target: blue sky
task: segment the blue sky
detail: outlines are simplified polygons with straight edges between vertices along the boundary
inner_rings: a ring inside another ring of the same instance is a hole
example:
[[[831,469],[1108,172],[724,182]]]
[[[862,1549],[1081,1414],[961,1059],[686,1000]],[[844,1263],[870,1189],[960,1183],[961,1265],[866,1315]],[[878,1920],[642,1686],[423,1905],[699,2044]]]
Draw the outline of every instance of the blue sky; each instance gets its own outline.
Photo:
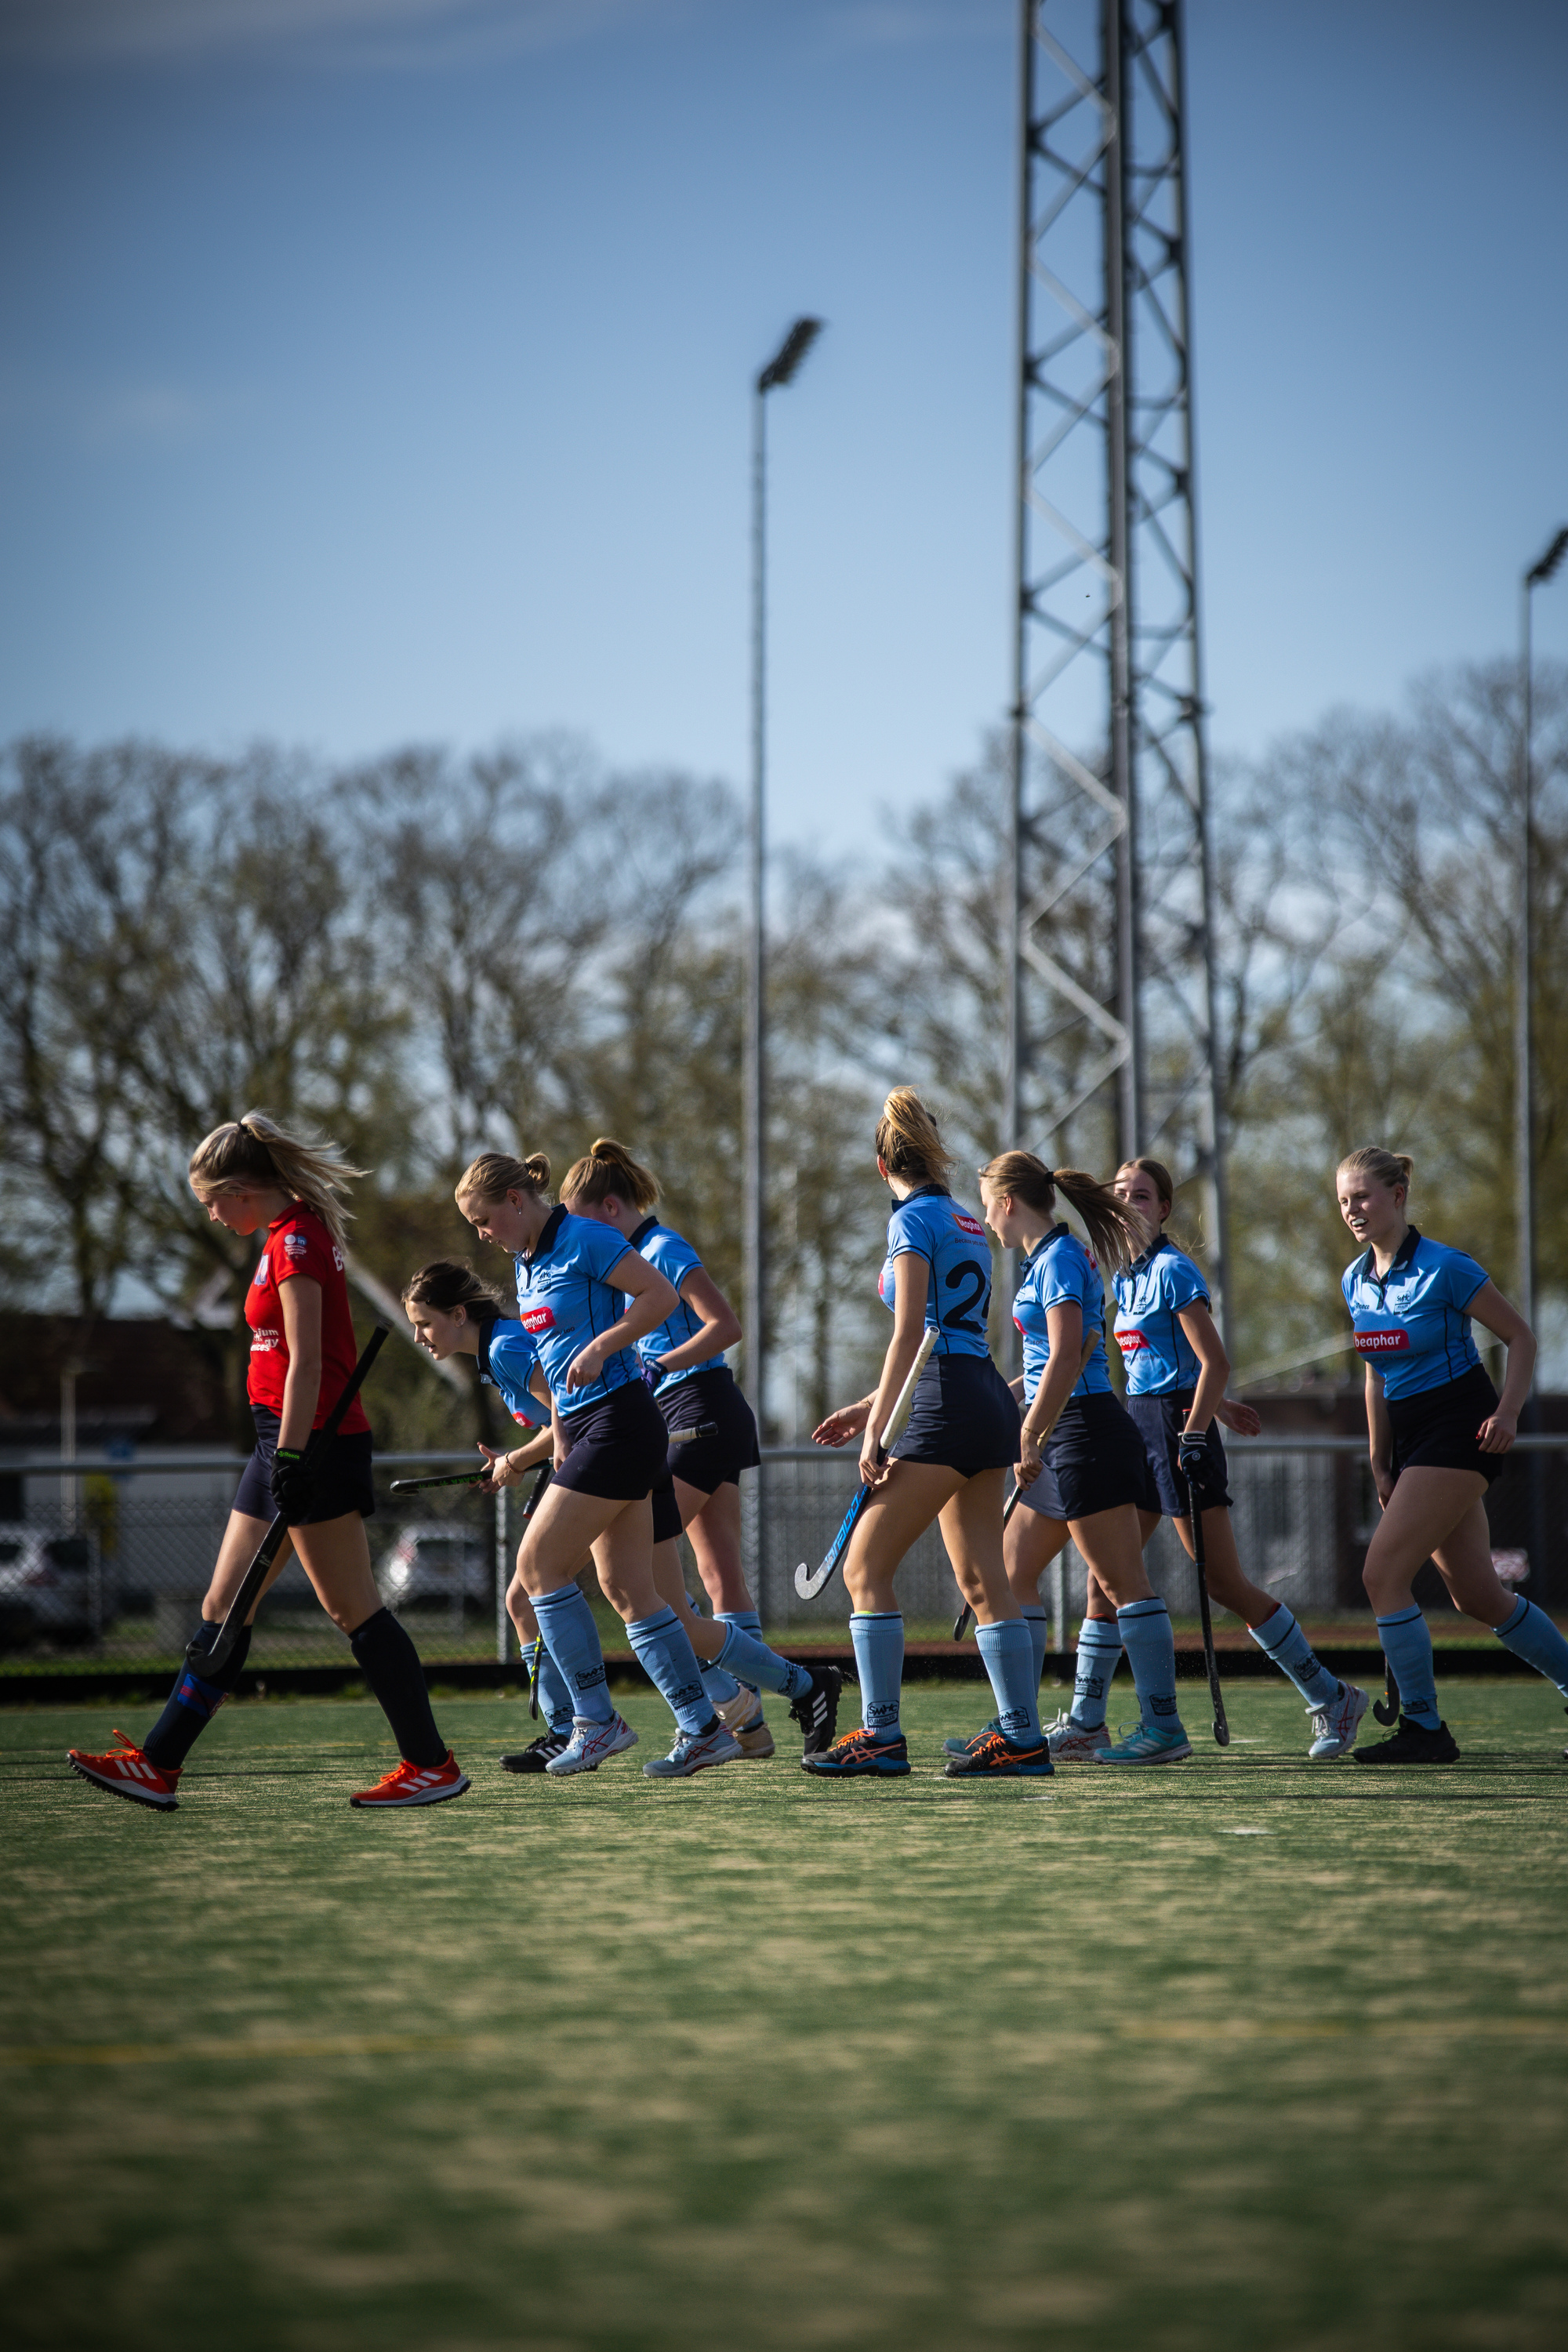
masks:
[[[221,749],[263,734],[351,757],[415,738],[469,744],[542,726],[585,731],[613,761],[743,777],[745,746],[748,379],[796,311],[820,311],[830,329],[797,383],[773,402],[773,768],[776,834],[836,848],[870,845],[880,808],[931,795],[999,717],[1007,696],[1016,17],[1010,0],[6,0],[0,7],[0,735],[46,726],[91,740],[131,730]],[[1517,573],[1568,514],[1567,11],[1544,0],[1415,6],[1405,0],[1189,0],[1194,289],[1208,677],[1215,747],[1247,752],[1336,702],[1392,703],[1416,670],[1512,646]],[[1568,578],[1537,598],[1541,649],[1568,656]]]

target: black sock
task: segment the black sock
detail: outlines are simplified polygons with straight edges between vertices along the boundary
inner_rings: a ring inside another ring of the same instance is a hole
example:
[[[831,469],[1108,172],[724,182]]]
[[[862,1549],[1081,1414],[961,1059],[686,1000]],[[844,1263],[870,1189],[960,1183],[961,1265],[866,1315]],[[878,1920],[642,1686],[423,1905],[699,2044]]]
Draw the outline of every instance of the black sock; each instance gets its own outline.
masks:
[[[226,1665],[209,1679],[199,1676],[187,1665],[182,1668],[162,1715],[142,1746],[142,1753],[160,1769],[173,1769],[182,1766],[199,1735],[237,1685],[250,1646],[251,1628],[242,1629]],[[194,1638],[208,1649],[218,1635],[219,1624],[204,1620]]]
[[[424,1769],[443,1764],[448,1751],[436,1727],[418,1654],[408,1633],[389,1610],[383,1608],[367,1620],[350,1637],[352,1649],[388,1720],[402,1759]]]

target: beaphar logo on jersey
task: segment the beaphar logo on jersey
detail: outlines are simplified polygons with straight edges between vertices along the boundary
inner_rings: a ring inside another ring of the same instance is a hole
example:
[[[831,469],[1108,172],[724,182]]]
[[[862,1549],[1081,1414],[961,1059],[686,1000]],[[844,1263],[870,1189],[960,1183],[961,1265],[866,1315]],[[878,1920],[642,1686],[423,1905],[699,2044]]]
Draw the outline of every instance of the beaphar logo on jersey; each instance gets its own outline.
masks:
[[[555,1326],[555,1318],[552,1310],[546,1306],[540,1306],[526,1310],[519,1317],[523,1328],[531,1333],[536,1333],[552,1329]]]
[[[1130,1356],[1151,1349],[1152,1344],[1142,1329],[1134,1327],[1116,1332],[1118,1343],[1124,1356]]]
[[[983,1238],[984,1232],[983,1224],[963,1210],[955,1208],[953,1213],[954,1222],[960,1231],[968,1235]]]
[[[1366,1357],[1393,1352],[1408,1351],[1412,1344],[1409,1331],[1403,1328],[1380,1328],[1355,1332],[1354,1349]]]

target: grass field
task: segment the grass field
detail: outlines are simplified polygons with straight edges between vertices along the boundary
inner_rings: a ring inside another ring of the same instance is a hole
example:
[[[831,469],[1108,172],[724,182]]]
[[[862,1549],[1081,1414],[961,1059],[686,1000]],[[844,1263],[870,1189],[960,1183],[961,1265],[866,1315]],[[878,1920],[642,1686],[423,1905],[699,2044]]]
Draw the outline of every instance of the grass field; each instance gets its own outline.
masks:
[[[391,1759],[381,1715],[366,1702],[259,1702],[228,1707],[201,1744],[176,1814],[156,1818],[68,1777],[66,1745],[104,1746],[120,1708],[39,1708],[0,1716],[5,1824],[3,2305],[10,2346],[159,2347],[195,2340],[241,2352],[489,2352],[489,2347],[931,2347],[1096,2343],[1289,2352],[1365,2341],[1519,2351],[1568,2341],[1568,1780],[1562,1706],[1543,1684],[1469,1684],[1445,1694],[1463,1763],[1382,1781],[1352,1765],[1306,1766],[1300,1707],[1282,1686],[1237,1685],[1232,1751],[1146,1776],[1065,1769],[1054,1781],[972,1789],[938,1777],[939,1738],[978,1719],[982,1692],[924,1685],[909,1695],[916,1771],[907,1782],[828,1787],[801,1775],[793,1726],[777,1759],[658,1788],[639,1771],[668,1719],[651,1693],[626,1700],[643,1748],[569,1784],[503,1777],[492,1759],[531,1729],[515,1700],[443,1699],[437,1713],[477,1785],[458,1804],[375,1821],[342,1801]]]

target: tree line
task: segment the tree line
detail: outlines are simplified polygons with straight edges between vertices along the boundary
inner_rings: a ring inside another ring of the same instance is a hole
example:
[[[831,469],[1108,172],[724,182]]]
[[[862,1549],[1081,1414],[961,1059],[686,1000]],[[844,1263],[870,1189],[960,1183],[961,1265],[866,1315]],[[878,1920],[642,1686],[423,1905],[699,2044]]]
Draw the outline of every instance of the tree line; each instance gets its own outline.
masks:
[[[738,1292],[741,1245],[742,836],[736,796],[721,782],[669,772],[607,772],[575,739],[542,734],[465,759],[420,748],[337,769],[264,745],[226,761],[138,740],[92,748],[32,736],[0,753],[0,1282],[7,1302],[100,1316],[133,1297],[204,1330],[238,1403],[242,1353],[233,1318],[252,1253],[196,1210],[183,1174],[193,1142],[252,1103],[332,1133],[374,1174],[356,1193],[353,1248],[366,1280],[395,1289],[421,1259],[466,1245],[450,1201],[454,1178],[479,1150],[546,1150],[559,1171],[599,1133],[616,1134],[659,1171],[671,1221],[692,1234],[721,1285]],[[1237,1363],[1277,1361],[1337,1330],[1337,1272],[1348,1254],[1329,1191],[1334,1159],[1352,1142],[1382,1139],[1418,1159],[1417,1215],[1512,1280],[1512,851],[1519,778],[1517,675],[1502,664],[1426,681],[1398,717],[1338,713],[1219,781],[1215,821]],[[887,1208],[870,1161],[869,1132],[886,1085],[909,1078],[932,1096],[964,1169],[1012,1141],[996,1125],[1003,1089],[1007,775],[997,742],[940,798],[887,824],[881,857],[837,867],[799,856],[780,862],[770,941],[771,1170],[769,1205],[773,1434],[795,1435],[867,1377],[883,1335],[872,1295]],[[1541,1284],[1568,1291],[1568,1192],[1559,1175],[1568,1052],[1568,668],[1537,676],[1535,854]],[[476,1411],[401,1350],[378,1412],[386,1443],[445,1443],[471,1430]],[[1056,1160],[1106,1170],[1114,1148],[1104,1100],[1023,1139]],[[1110,936],[1109,874],[1101,904],[1080,893],[1051,951],[1087,972]],[[1182,1137],[1151,1139],[1182,1167]]]

